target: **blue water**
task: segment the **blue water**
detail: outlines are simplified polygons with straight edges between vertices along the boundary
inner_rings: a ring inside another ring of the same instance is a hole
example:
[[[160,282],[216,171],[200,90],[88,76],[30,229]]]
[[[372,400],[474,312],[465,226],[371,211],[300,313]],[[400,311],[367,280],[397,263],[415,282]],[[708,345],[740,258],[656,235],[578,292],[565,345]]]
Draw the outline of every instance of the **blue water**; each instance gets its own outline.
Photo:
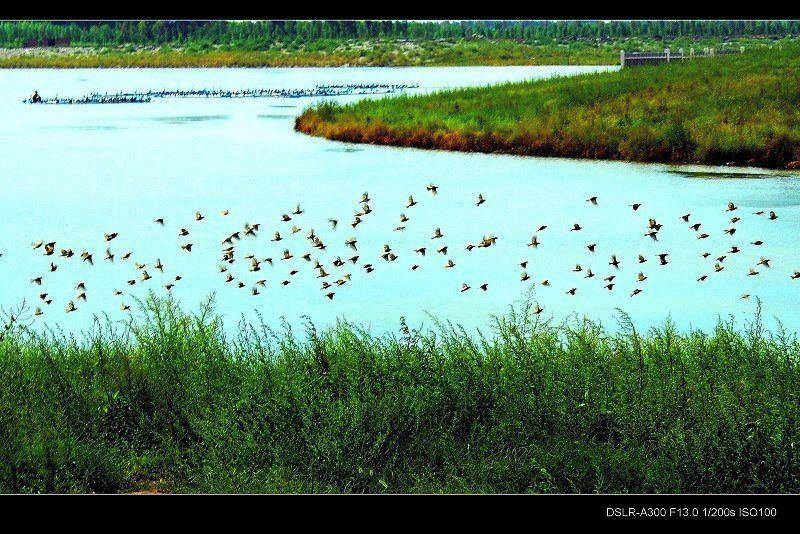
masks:
[[[79,330],[90,326],[94,315],[124,318],[120,303],[133,304],[150,290],[165,293],[164,285],[181,275],[172,293],[190,310],[212,293],[228,325],[259,314],[275,327],[281,318],[298,325],[306,315],[321,327],[343,317],[379,331],[396,330],[402,315],[413,325],[431,325],[433,316],[474,328],[527,296],[540,304],[554,321],[582,314],[614,326],[617,307],[626,310],[640,328],[661,324],[668,315],[682,328],[713,326],[719,318],[752,319],[759,298],[768,324],[776,317],[790,330],[800,330],[800,282],[789,278],[800,266],[800,250],[793,237],[799,221],[800,184],[796,174],[745,169],[705,168],[454,153],[349,145],[294,133],[292,120],[314,99],[163,99],[145,105],[33,106],[20,103],[35,89],[45,96],[169,88],[311,87],[325,83],[419,83],[421,91],[579,72],[588,68],[544,67],[487,68],[78,70],[12,70],[0,77],[0,292],[0,307],[9,312],[24,302],[45,312],[33,323]],[[236,280],[227,284],[219,270],[223,239],[247,223],[261,223],[259,237],[237,241],[237,262],[228,268]],[[350,272],[352,280],[335,288],[334,300],[326,299],[312,265],[299,257],[308,251],[325,266],[330,283]],[[364,191],[370,192],[372,211],[355,230],[349,226]],[[679,217],[688,211],[712,237],[700,241]],[[86,284],[87,302],[76,300],[77,312],[64,313],[79,280]],[[57,255],[48,258],[30,246],[35,240],[56,241]],[[657,243],[644,236],[648,216],[664,224]],[[728,254],[723,272],[714,273],[714,259],[735,244],[743,248],[740,254]],[[249,272],[248,254],[275,259],[259,272]],[[499,236],[495,245],[466,252],[465,246],[491,234]],[[328,246],[324,252],[313,249],[305,236],[312,227]],[[134,262],[145,263],[153,279],[130,286],[125,281],[141,278]],[[343,242],[350,236],[358,238],[358,265],[346,261],[354,254]],[[109,245],[116,261],[105,261],[104,233],[120,233]],[[762,255],[772,259],[771,268],[746,276]],[[536,249],[525,246],[540,225],[547,224]],[[733,237],[723,234],[733,214],[742,218]],[[305,212],[286,223],[279,218],[300,203]],[[388,263],[379,256],[388,243],[399,259]],[[526,258],[531,281],[520,282],[520,262]],[[616,274],[614,291],[603,289],[603,276]],[[773,222],[753,212],[774,209],[780,217]],[[249,294],[255,280],[268,280],[257,297]],[[410,217],[404,232],[395,232],[401,212]],[[93,267],[77,257],[86,249],[94,254]],[[670,264],[659,267],[656,253],[669,252]],[[618,272],[607,264],[613,253],[623,262]],[[57,256],[61,248],[72,248],[76,255],[69,260]],[[432,181],[441,188],[435,197],[424,189]],[[54,303],[45,306],[37,295],[46,291]],[[734,214],[724,212],[730,200],[740,207]],[[159,257],[165,266],[163,274],[151,266]],[[339,255],[346,263],[341,269],[330,265]],[[374,263],[375,272],[366,275],[362,263]],[[639,270],[649,277],[643,284],[634,281]],[[269,241],[276,230],[285,238],[277,243]],[[327,222],[332,216],[341,222],[335,231]],[[191,253],[179,248],[186,241],[194,244]],[[185,239],[177,235],[182,226],[191,232]],[[410,193],[419,204],[405,208]],[[152,222],[158,216],[166,219],[164,228]],[[280,260],[285,247],[295,258]],[[427,245],[425,258],[412,251]],[[194,220],[196,210],[206,215],[201,223]],[[636,264],[638,254],[646,255],[647,264]],[[430,239],[438,226],[445,237]],[[598,207],[584,200],[596,194]],[[133,254],[128,262],[119,259],[128,250]],[[475,207],[479,192],[487,202]],[[628,205],[644,203],[636,214]],[[43,286],[29,282],[41,274]],[[446,243],[447,255],[434,251]],[[594,255],[584,246],[597,243]],[[597,276],[583,278],[587,267]],[[576,221],[584,230],[569,231]],[[631,298],[635,286],[644,292]],[[456,267],[443,268],[449,258]],[[577,262],[584,270],[571,272]]]

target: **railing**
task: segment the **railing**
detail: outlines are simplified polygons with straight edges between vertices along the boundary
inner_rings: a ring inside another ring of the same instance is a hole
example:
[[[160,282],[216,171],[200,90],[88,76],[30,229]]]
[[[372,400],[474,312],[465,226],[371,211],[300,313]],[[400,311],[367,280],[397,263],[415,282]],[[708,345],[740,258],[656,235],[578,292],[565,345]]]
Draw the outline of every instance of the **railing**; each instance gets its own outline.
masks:
[[[682,47],[676,52],[666,48],[663,53],[653,52],[627,52],[621,49],[620,56],[620,64],[622,68],[643,65],[649,65],[678,60],[690,59],[700,57],[713,57],[719,55],[723,55],[736,54],[744,52],[744,47],[737,49],[725,49],[717,50],[711,47],[707,47],[697,51],[691,47],[687,55]]]

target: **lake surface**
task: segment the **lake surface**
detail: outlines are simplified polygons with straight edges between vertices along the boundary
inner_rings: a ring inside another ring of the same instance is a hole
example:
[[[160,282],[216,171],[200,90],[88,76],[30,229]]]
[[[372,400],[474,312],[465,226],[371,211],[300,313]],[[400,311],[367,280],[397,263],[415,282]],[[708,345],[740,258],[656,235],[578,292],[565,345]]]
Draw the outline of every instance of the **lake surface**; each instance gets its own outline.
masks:
[[[315,99],[162,99],[147,104],[35,106],[20,103],[36,89],[44,96],[78,96],[92,92],[178,88],[304,88],[333,83],[419,83],[421,91],[589,71],[579,67],[493,68],[6,70],[0,78],[0,253],[0,305],[8,312],[24,300],[45,312],[36,322],[76,331],[90,326],[95,313],[123,319],[120,303],[132,304],[150,290],[165,293],[164,285],[181,275],[172,292],[190,310],[214,291],[218,310],[232,326],[242,316],[261,315],[268,324],[279,326],[281,317],[297,325],[307,316],[322,327],[342,317],[368,326],[374,331],[396,331],[402,315],[414,326],[432,325],[432,316],[471,327],[485,326],[490,318],[529,295],[545,309],[543,316],[561,320],[577,314],[615,325],[616,308],[625,309],[640,328],[661,324],[669,315],[681,328],[713,326],[719,318],[752,319],[760,298],[768,325],[777,316],[789,330],[800,330],[800,282],[789,278],[800,266],[800,250],[793,235],[800,221],[800,181],[791,173],[454,153],[349,145],[294,133],[293,118]],[[228,284],[220,271],[222,240],[247,223],[260,223],[259,235],[236,242],[236,263],[227,267],[236,279]],[[334,300],[327,299],[312,264],[300,258],[308,251],[325,266],[330,284],[350,272],[351,281],[333,288]],[[355,229],[350,227],[363,192],[369,192],[371,211]],[[85,282],[87,301],[76,300],[77,312],[64,313],[79,281]],[[35,240],[56,241],[56,255],[47,257],[30,246]],[[701,240],[679,217],[687,212],[711,237]],[[664,224],[656,242],[644,235],[649,216]],[[493,233],[499,238],[494,246],[466,251],[465,246]],[[248,254],[275,259],[257,272],[249,272]],[[323,252],[311,247],[305,236],[312,227],[327,246]],[[727,255],[722,272],[714,273],[715,260],[734,244],[743,252]],[[117,259],[106,262],[104,233],[120,233],[109,245]],[[742,217],[733,236],[722,233],[733,215]],[[747,276],[762,256],[772,258],[771,268],[758,266],[759,275]],[[135,262],[145,264],[152,279],[143,283]],[[389,244],[398,260],[382,260],[383,244]],[[604,289],[603,276],[616,274],[614,291]],[[542,224],[539,248],[525,246]],[[249,292],[258,279],[268,280],[257,297]],[[776,210],[777,221],[753,214],[758,210]],[[359,240],[356,254],[343,243],[351,235]],[[528,260],[529,281],[520,281],[522,260]],[[401,212],[409,217],[403,232],[395,231]],[[93,267],[78,257],[85,249],[94,255]],[[282,223],[299,202],[305,212]],[[618,272],[608,264],[613,253],[623,262]],[[657,253],[669,253],[670,264],[659,267]],[[45,306],[37,296],[46,291],[54,303]],[[59,258],[61,248],[72,248],[75,257]],[[440,187],[436,197],[425,190],[431,181]],[[163,274],[152,267],[158,257],[165,266]],[[331,265],[338,255],[346,262],[342,268]],[[635,281],[640,270],[649,277],[642,284]],[[366,275],[363,263],[373,263],[375,271]],[[437,226],[445,237],[430,239]],[[740,208],[726,214],[729,200]],[[637,201],[644,205],[635,213],[629,206]],[[409,194],[419,203],[406,209]],[[475,207],[479,192],[487,202]],[[295,257],[281,260],[284,248]],[[424,258],[413,251],[426,245]],[[340,220],[334,231],[327,219]],[[585,201],[597,195],[597,207]],[[193,242],[191,253],[179,247]],[[30,282],[42,275],[42,287]],[[275,230],[284,238],[272,243]],[[356,266],[346,259],[359,254]],[[338,97],[343,103],[360,97]],[[163,216],[163,228],[152,221]],[[196,210],[206,217],[195,222]],[[585,247],[596,242],[595,254]],[[444,244],[448,254],[435,253]],[[584,278],[588,267],[596,276]],[[456,266],[443,268],[449,258]],[[582,231],[569,231],[578,222]]]

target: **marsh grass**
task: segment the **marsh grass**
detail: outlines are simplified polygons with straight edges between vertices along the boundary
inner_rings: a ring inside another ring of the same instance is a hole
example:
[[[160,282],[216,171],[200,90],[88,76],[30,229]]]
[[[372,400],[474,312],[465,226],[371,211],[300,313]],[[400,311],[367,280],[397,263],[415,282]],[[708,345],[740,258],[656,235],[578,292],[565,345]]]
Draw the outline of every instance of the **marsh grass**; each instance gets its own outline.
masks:
[[[210,301],[196,314],[185,313],[175,302],[150,297],[125,325],[98,319],[90,330],[76,337],[56,330],[31,331],[20,320],[6,330],[0,345],[0,492],[115,492],[136,490],[162,480],[162,491],[208,492],[799,492],[800,462],[796,455],[800,393],[796,337],[765,332],[758,319],[743,329],[722,321],[714,331],[679,333],[671,323],[645,333],[638,333],[623,314],[621,331],[612,334],[590,320],[555,326],[532,317],[525,305],[496,320],[482,336],[445,323],[433,331],[416,331],[402,321],[397,335],[376,336],[344,321],[320,332],[309,321],[300,334],[287,325],[275,331],[260,323],[241,323],[232,335],[227,334]]]
[[[436,92],[430,94],[359,101],[345,106],[324,102],[305,111],[296,121],[298,131],[343,141],[475,152],[493,152],[525,155],[612,159],[654,162],[688,162],[708,164],[735,163],[782,169],[800,160],[800,46],[787,44],[779,48],[750,51],[743,54],[690,60],[618,71]]]

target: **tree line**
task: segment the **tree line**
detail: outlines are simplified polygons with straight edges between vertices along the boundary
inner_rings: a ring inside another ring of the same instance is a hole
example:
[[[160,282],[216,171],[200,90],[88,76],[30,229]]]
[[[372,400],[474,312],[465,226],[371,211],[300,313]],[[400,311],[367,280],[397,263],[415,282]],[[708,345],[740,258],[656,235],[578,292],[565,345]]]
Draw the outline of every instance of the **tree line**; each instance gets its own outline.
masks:
[[[241,21],[188,21],[137,21],[0,21],[0,46],[16,47],[44,40],[66,40],[73,45],[182,45],[193,44],[216,45],[224,44],[254,47],[268,46],[277,42],[309,42],[324,39],[398,39],[419,41],[442,39],[514,39],[543,43],[577,40],[609,40],[631,37],[640,37],[653,39],[751,37],[784,37],[800,35],[800,20],[694,20],[672,21],[651,20],[613,21],[387,21],[293,21],[289,20]]]

